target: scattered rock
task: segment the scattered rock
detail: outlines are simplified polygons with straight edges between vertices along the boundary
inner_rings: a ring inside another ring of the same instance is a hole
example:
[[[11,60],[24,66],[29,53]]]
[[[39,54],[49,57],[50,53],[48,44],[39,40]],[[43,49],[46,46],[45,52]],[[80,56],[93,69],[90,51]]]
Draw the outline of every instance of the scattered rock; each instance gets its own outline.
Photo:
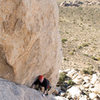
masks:
[[[55,95],[59,95],[61,92],[61,87],[56,87],[54,90],[53,94]]]
[[[77,71],[73,69],[67,73],[67,76],[71,77],[75,75],[77,72]]]
[[[82,95],[79,99],[80,100],[87,100],[87,96],[86,95]]]
[[[68,91],[72,98],[79,97],[80,97],[81,93],[80,89],[79,88],[74,86],[75,87],[70,87],[72,88],[68,89]]]
[[[100,94],[100,82],[94,85],[94,91],[93,89],[94,93],[96,93]]]
[[[63,98],[65,96],[65,92],[61,92],[60,94]]]
[[[82,77],[78,76],[74,79],[72,80],[77,84],[81,84],[83,81]]]
[[[68,99],[64,97],[56,96],[55,99],[58,100],[68,100]]]
[[[62,94],[61,92],[60,96],[64,97],[69,100],[75,100],[73,99],[78,100],[91,100],[89,99],[94,100],[99,100],[100,88],[97,87],[100,87],[100,82],[99,77],[97,72],[94,74],[93,75],[80,73],[82,71],[78,71],[74,69],[71,70],[72,69],[67,70],[63,71],[65,70],[61,71],[66,73],[66,77],[63,83],[65,83],[68,85],[66,87],[65,84],[64,84],[61,86]],[[69,81],[76,83],[74,85],[68,84]]]
[[[89,83],[90,81],[90,77],[88,76],[84,76],[86,77],[83,77],[84,82]]]
[[[62,71],[66,73],[66,74],[70,71],[72,70],[69,69],[64,70]]]
[[[89,88],[90,84],[91,83],[87,83],[83,85],[85,88]]]
[[[94,93],[89,93],[89,98],[93,100],[95,99],[97,95]]]
[[[91,83],[94,84],[95,84],[98,79],[97,75],[95,74],[93,74],[92,77]]]

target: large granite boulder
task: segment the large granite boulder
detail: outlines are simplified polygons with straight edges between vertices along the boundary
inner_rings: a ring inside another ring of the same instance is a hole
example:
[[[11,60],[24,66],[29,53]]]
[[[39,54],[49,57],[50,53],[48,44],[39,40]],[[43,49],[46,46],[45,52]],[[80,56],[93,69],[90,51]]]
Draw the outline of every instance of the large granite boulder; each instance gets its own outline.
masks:
[[[23,85],[16,85],[15,83],[11,82],[8,81],[0,78],[0,100],[56,100],[55,97],[51,96],[53,95],[46,96],[42,96],[42,93],[37,91],[33,89],[31,89]]]
[[[61,49],[60,51],[61,46],[60,41],[60,37],[58,33],[58,9],[55,0],[0,0],[0,77],[22,84],[29,85],[31,85],[32,82],[37,75],[42,74],[51,81],[52,84],[55,84],[57,80],[58,75],[58,71],[61,63]]]

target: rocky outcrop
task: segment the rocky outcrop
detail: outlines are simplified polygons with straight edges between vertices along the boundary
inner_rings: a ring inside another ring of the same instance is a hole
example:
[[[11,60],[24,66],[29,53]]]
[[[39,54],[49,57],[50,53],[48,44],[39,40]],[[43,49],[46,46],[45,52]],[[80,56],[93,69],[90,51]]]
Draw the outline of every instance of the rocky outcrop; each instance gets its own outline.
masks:
[[[70,6],[75,7],[83,6],[87,6],[100,5],[100,1],[98,0],[66,0],[60,3],[62,4],[58,5],[62,7],[68,6],[66,7]]]
[[[87,69],[87,74],[86,71],[79,70],[73,69],[67,69],[65,70],[60,70],[60,74],[61,73],[65,74],[65,79],[62,84],[60,84],[59,88],[58,86],[55,92],[57,96],[58,93],[58,97],[55,97],[59,99],[57,100],[100,100],[100,88],[97,87],[100,87],[100,73],[96,72],[92,73],[94,72],[90,73],[92,71],[88,70]],[[63,78],[64,74],[63,76],[59,75]]]
[[[11,82],[8,81],[0,78],[0,100],[55,100],[53,96],[42,96],[42,93],[39,92],[33,89],[31,89],[23,85],[16,85],[15,83]]]
[[[57,80],[55,80],[58,76],[58,70],[60,66],[61,60],[60,42],[60,38],[58,32],[58,9],[55,0],[1,0],[0,3],[0,77],[19,83],[27,85],[31,85],[31,84],[33,80],[37,75],[42,74],[51,81],[52,84],[55,84]]]

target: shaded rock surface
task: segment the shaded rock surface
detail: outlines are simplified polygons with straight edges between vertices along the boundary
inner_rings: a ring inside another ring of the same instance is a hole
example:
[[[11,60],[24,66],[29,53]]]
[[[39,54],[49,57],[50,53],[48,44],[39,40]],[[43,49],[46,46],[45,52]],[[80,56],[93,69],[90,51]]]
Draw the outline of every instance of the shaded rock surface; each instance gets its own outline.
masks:
[[[31,89],[23,85],[16,85],[15,83],[11,82],[8,81],[0,78],[0,100],[54,100],[56,99],[52,96],[44,96],[43,98],[42,93],[39,92],[33,89]]]
[[[52,85],[56,83],[56,80],[55,80],[58,76],[58,71],[61,61],[60,41],[60,38],[58,32],[58,9],[55,0],[1,0],[0,3],[0,77],[22,84],[29,85],[31,85],[32,82],[37,75],[42,74],[51,81]]]

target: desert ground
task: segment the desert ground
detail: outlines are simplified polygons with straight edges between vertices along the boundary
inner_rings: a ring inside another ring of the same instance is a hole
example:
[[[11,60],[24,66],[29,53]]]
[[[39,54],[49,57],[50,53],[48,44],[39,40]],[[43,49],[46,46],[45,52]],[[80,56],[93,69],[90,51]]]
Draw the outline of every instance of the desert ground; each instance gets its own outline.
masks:
[[[59,31],[61,35],[62,42],[63,60],[62,69],[73,68],[78,69],[82,69],[88,68],[94,70],[100,71],[100,5],[82,6],[77,7],[71,6],[65,6],[63,7],[59,6],[62,1],[65,1],[63,0],[57,0],[58,5],[59,9]]]

